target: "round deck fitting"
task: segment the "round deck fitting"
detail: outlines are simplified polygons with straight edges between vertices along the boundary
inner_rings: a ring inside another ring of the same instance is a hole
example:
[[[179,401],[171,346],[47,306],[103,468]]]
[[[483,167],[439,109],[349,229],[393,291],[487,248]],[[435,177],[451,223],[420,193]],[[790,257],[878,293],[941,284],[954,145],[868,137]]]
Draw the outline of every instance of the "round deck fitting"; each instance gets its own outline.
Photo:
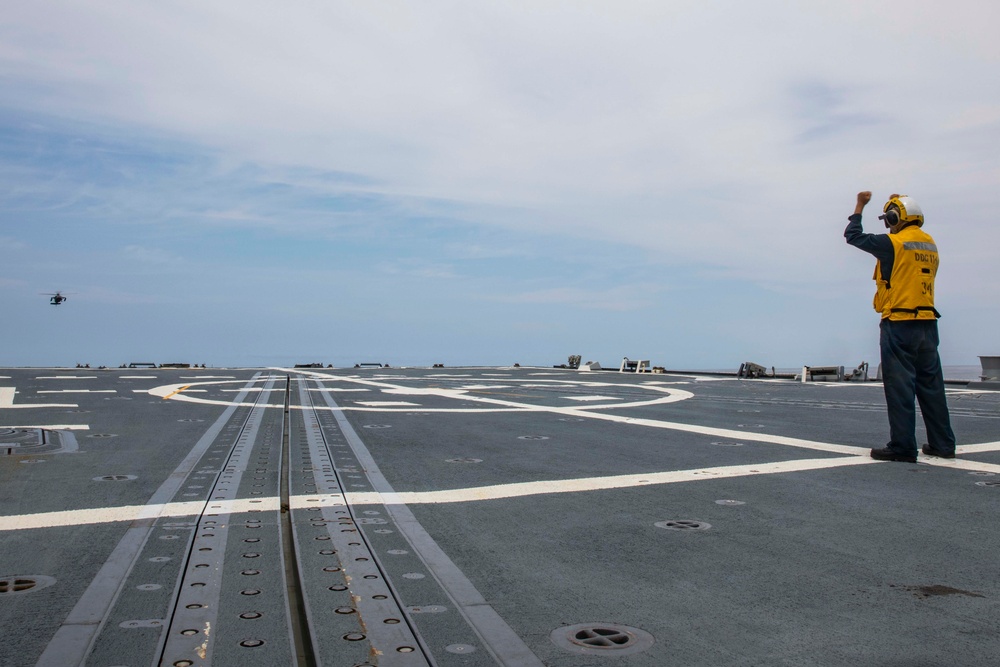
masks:
[[[652,635],[640,629],[613,623],[584,623],[556,629],[550,635],[550,640],[559,647],[578,654],[620,656],[638,653],[651,647],[655,641]]]
[[[43,575],[14,575],[10,576],[0,576],[0,595],[13,595],[34,592],[50,586],[56,583],[55,579],[51,577]]]
[[[653,525],[657,527],[672,530],[686,531],[697,530],[707,530],[711,528],[711,525],[705,522],[693,520],[669,520],[665,521],[657,522]]]

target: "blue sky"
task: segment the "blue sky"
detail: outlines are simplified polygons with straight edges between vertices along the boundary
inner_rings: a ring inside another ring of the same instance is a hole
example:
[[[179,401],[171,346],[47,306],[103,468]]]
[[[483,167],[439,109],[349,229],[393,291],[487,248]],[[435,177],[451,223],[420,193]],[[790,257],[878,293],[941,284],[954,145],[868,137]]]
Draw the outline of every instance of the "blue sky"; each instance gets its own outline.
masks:
[[[1000,280],[990,273],[1000,242],[994,194],[1000,181],[1000,46],[992,34],[1000,9],[987,2],[758,2],[509,2],[499,3],[29,2],[11,1],[0,25],[0,301],[0,365],[185,361],[209,365],[384,362],[394,364],[559,364],[571,353],[614,366],[625,355],[673,368],[733,368],[747,360],[780,367],[877,362],[877,315],[870,309],[872,259],[842,242],[857,190],[875,191],[866,228],[876,232],[877,207],[893,191],[918,199],[943,255],[937,288],[945,364],[975,364],[979,354],[998,354]],[[69,302],[54,309],[39,292],[71,292]]]

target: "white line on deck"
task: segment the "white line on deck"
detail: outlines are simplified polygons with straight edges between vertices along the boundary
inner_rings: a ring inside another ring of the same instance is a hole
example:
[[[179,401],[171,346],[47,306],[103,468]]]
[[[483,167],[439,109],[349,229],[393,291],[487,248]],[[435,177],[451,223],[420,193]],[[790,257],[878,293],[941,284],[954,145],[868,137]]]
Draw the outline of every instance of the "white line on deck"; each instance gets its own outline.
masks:
[[[0,425],[0,429],[33,429],[56,430],[89,430],[90,426],[87,424],[55,424],[43,425],[36,424],[32,425]]]
[[[379,407],[414,406],[418,406],[421,404],[401,401],[357,401],[358,404],[370,407]]]
[[[16,387],[0,387],[0,409],[17,409],[40,408],[47,408],[62,407],[77,408],[78,404],[14,404],[15,395],[17,394]]]
[[[755,464],[572,479],[523,482],[446,490],[414,492],[346,492],[348,505],[371,504],[404,505],[473,502],[563,493],[573,493],[678,483],[684,483],[881,463],[864,454],[844,457],[796,460]],[[94,524],[160,517],[176,517],[197,515],[205,508],[205,501],[193,501],[73,510],[20,515],[0,516],[0,532],[17,530]],[[1000,473],[1000,465],[960,459],[944,459],[919,455],[920,464],[967,471]],[[223,501],[214,504],[221,513],[237,513],[252,508],[278,509],[279,498],[255,498]],[[311,494],[291,497],[294,508],[314,507],[317,500],[321,504],[338,504],[339,494]],[[959,447],[959,454],[1000,450],[1000,441]]]
[[[117,393],[117,390],[100,390],[78,389],[63,389],[61,390],[38,390],[36,394],[59,394],[82,393]]]
[[[599,401],[620,401],[624,399],[618,397],[602,396],[598,395],[596,396],[567,396],[559,397],[565,400],[571,400],[580,402]]]

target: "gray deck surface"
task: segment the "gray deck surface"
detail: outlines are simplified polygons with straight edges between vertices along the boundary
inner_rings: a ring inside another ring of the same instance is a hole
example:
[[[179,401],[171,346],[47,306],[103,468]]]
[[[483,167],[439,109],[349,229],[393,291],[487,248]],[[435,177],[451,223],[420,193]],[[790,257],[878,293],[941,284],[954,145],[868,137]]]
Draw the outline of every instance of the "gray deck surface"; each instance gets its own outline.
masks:
[[[887,430],[881,384],[814,383],[528,368],[61,370],[0,368],[0,665],[7,666],[291,665],[588,666],[910,666],[1000,664],[1000,393],[948,389],[960,456],[953,462],[922,457],[917,464],[874,462],[867,449],[884,444]]]

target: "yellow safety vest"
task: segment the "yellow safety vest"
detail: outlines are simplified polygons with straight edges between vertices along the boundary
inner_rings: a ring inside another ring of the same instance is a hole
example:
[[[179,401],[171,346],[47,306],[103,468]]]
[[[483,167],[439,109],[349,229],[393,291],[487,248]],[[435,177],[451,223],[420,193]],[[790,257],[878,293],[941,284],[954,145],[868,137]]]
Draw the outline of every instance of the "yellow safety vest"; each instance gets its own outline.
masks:
[[[916,225],[911,225],[894,234],[887,234],[894,247],[894,259],[892,271],[888,282],[883,279],[880,261],[876,263],[874,278],[877,288],[873,303],[874,309],[882,314],[882,319],[899,320],[926,320],[941,317],[934,307],[934,282],[939,263],[937,247],[933,238]]]

